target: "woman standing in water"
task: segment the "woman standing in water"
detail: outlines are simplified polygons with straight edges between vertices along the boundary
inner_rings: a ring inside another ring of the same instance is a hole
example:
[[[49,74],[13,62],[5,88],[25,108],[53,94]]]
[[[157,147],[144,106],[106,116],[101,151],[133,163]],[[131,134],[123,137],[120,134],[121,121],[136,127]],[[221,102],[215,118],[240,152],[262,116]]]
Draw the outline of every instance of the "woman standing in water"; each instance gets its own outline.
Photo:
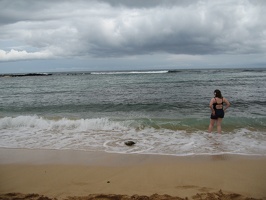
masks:
[[[215,98],[212,98],[209,105],[212,112],[209,126],[208,131],[211,133],[213,129],[214,124],[216,123],[217,128],[217,132],[220,133],[221,133],[222,129],[221,128],[222,120],[224,117],[224,112],[230,105],[229,101],[225,98],[222,95],[220,90],[215,90],[214,93]],[[227,104],[225,105],[227,106],[223,107],[223,103]]]

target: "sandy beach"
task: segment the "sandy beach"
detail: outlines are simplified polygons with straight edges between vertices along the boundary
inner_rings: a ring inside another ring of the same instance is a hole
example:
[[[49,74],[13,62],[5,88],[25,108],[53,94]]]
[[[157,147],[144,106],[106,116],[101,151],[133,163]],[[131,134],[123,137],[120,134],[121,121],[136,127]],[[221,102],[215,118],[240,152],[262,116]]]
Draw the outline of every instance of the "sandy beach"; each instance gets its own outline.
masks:
[[[126,154],[115,154],[100,152],[90,152],[66,150],[36,150],[14,149],[0,149],[0,199],[38,199],[45,196],[51,198],[64,199],[68,198],[77,199],[82,196],[85,199],[174,199],[182,198],[195,199],[244,199],[248,197],[259,199],[266,199],[266,157],[224,155],[208,156],[188,156],[184,157],[170,156]]]

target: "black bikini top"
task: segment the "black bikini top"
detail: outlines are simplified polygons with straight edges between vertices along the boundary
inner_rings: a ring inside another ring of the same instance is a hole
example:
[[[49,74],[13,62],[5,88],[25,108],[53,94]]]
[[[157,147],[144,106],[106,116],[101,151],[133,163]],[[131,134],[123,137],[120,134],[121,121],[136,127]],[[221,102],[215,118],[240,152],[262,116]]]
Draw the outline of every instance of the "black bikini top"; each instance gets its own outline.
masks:
[[[216,98],[214,98],[216,102],[214,103],[213,104],[213,108],[216,109],[216,105],[223,105],[223,99],[222,97],[222,102],[221,103],[217,103],[217,102]],[[221,109],[222,109],[222,108],[221,107]]]

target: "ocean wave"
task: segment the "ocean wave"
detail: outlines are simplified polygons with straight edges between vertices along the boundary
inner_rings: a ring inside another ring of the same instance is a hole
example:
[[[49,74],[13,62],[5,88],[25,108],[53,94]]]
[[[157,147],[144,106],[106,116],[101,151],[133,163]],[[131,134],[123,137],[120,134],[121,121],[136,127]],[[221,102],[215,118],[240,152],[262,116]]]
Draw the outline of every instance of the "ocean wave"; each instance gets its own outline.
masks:
[[[167,73],[170,71],[166,70],[162,70],[158,71],[160,70],[156,71],[157,70],[153,71],[116,71],[100,72],[91,72],[91,74],[96,75],[112,75],[127,74],[158,74]]]
[[[84,119],[73,119],[61,118],[49,119],[41,117],[40,117],[36,115],[32,116],[28,116],[8,117],[0,118],[0,129],[21,128],[32,128],[46,130],[55,130],[59,131],[68,130],[77,130],[81,131],[94,130],[109,130],[118,129],[122,130],[126,127],[121,126],[119,123],[113,122],[112,122],[106,118]]]
[[[159,119],[127,119],[113,120],[106,118],[84,119],[52,118],[45,118],[37,116],[19,116],[17,117],[6,117],[0,118],[0,147],[12,148],[49,149],[66,149],[92,151],[103,151],[117,153],[157,154],[174,155],[186,155],[219,154],[247,154],[266,155],[266,142],[265,131],[253,130],[248,127],[237,127],[229,131],[225,130],[222,135],[217,133],[209,134],[203,129],[199,129],[196,120],[189,119],[182,122],[173,120]],[[137,144],[129,148],[124,144],[127,140],[132,140]]]
[[[52,130],[56,131],[73,130],[81,131],[98,130],[127,130],[131,129],[136,130],[152,129],[156,130],[160,130],[185,131],[189,133],[192,133],[196,131],[206,131],[209,124],[209,118],[177,118],[175,119],[163,118],[97,118],[83,119],[85,118],[76,118],[54,117],[47,118],[34,115],[30,116],[4,117],[0,118],[0,129],[25,128],[33,128],[43,130]],[[266,118],[261,117],[261,118],[233,117],[229,117],[224,120],[224,130],[227,132],[234,132],[240,129],[244,129],[260,131],[266,131]]]

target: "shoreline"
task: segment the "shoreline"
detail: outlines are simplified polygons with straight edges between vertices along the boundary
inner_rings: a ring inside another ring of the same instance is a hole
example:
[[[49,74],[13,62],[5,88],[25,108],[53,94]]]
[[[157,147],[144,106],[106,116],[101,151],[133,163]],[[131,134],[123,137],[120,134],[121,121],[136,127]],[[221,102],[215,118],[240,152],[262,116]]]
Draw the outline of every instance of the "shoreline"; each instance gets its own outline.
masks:
[[[129,156],[133,158],[143,157],[145,158],[149,158],[149,161],[155,161],[159,158],[169,160],[172,158],[175,158],[181,160],[218,160],[225,160],[240,159],[242,158],[254,160],[261,159],[266,159],[266,154],[250,154],[228,153],[206,154],[195,154],[179,155],[167,154],[145,153],[128,153],[108,152],[99,150],[99,151],[84,150],[62,149],[39,149],[17,148],[12,148],[0,147],[0,164],[24,163],[37,164],[78,164],[96,164],[96,161],[99,161],[99,164],[105,164],[100,162],[102,157],[100,156],[125,157]],[[94,158],[92,161],[83,159],[86,155],[90,155]],[[132,164],[131,162],[127,164]],[[11,156],[8,154],[12,154]],[[71,159],[67,158],[71,157]],[[60,159],[57,158],[60,157]]]
[[[100,152],[93,152],[70,150],[42,150],[20,149],[10,149],[0,148],[0,194],[13,193],[19,193],[28,194],[35,193],[47,196],[51,198],[63,199],[69,196],[85,196],[91,194],[95,194],[146,195],[150,196],[156,193],[160,195],[166,194],[191,199],[193,195],[205,193],[213,193],[221,191],[224,193],[232,194],[236,193],[246,197],[251,197],[261,199],[266,199],[266,156],[257,156],[229,155],[179,156],[140,154],[120,154]]]

